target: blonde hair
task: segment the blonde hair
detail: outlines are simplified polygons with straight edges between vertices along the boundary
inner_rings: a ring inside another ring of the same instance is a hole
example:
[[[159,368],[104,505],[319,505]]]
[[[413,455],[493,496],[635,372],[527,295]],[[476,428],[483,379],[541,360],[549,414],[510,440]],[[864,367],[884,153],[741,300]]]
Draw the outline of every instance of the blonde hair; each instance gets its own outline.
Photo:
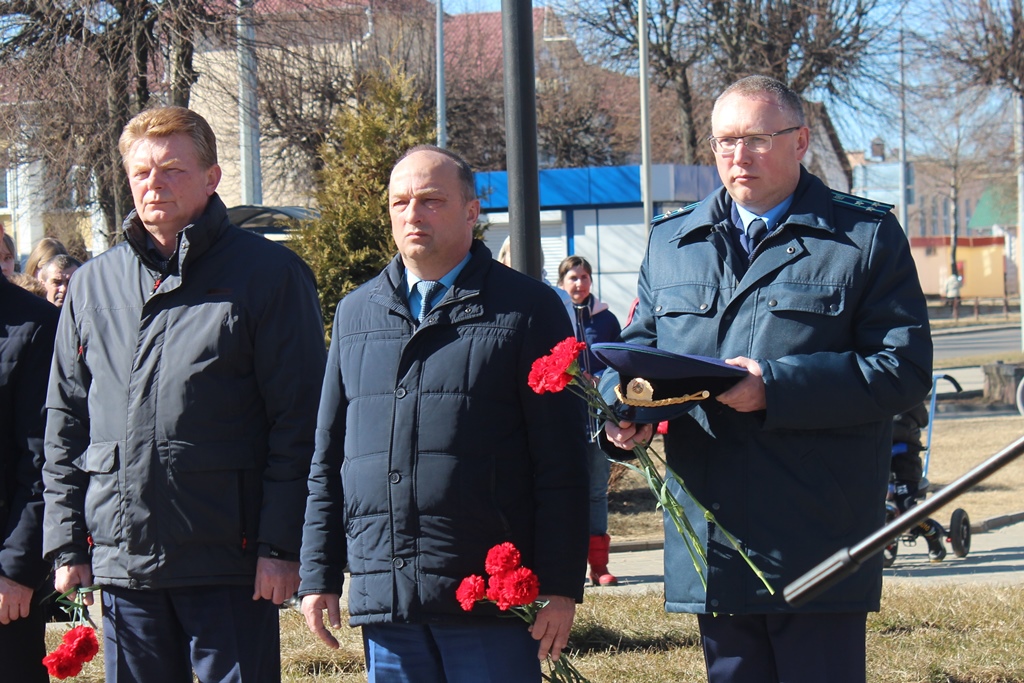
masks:
[[[184,134],[190,137],[201,165],[206,169],[218,164],[215,134],[206,120],[198,114],[184,107],[166,106],[144,110],[131,119],[124,128],[119,140],[119,150],[123,165],[127,164],[128,155],[136,142],[148,137],[168,137],[178,134]]]
[[[69,253],[67,249],[61,241],[51,237],[44,237],[37,244],[30,254],[27,260],[24,272],[32,277],[36,277],[43,264],[50,260],[56,255]]]
[[[46,288],[37,278],[22,272],[15,272],[8,280],[12,283],[46,300]]]
[[[500,247],[497,260],[504,265],[511,267],[511,259],[510,236],[507,236]]]

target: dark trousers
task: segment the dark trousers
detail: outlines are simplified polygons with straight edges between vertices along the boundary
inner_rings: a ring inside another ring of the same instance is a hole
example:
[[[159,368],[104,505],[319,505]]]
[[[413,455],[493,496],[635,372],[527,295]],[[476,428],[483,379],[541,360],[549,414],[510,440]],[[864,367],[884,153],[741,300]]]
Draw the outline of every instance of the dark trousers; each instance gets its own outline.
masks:
[[[517,618],[486,620],[465,626],[405,624],[383,624],[367,625],[362,628],[369,683],[539,683],[542,675],[538,658],[539,643],[529,634],[526,623]]]
[[[725,615],[697,615],[710,683],[865,683],[865,647],[866,613],[817,614]]]
[[[192,683],[192,669],[203,683],[279,683],[281,679],[278,607],[266,600],[252,600],[252,586],[209,586],[156,590],[134,590],[106,587],[102,590],[104,639],[103,649],[107,683]]]
[[[52,592],[48,590],[36,592],[28,617],[15,620],[6,625],[0,625],[0,678],[5,681],[24,683],[49,683],[49,677],[42,663],[45,653],[45,626],[48,616],[47,609],[50,604],[40,602]]]

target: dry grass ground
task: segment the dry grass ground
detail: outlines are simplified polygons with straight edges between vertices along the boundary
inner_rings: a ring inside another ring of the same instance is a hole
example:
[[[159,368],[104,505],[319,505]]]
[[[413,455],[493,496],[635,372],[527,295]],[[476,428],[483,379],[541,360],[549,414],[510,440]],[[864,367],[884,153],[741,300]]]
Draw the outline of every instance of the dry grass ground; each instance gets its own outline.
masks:
[[[1015,416],[939,419],[934,424],[929,472],[929,479],[935,484],[947,484],[1024,435],[1024,417]],[[947,522],[953,508],[958,507],[965,509],[975,523],[995,516],[1024,511],[1024,458],[1018,458],[942,509],[936,516],[943,523]]]
[[[1017,588],[953,586],[925,589],[908,584],[886,585],[882,612],[869,616],[867,642],[868,681],[874,683],[1005,683],[1024,681],[1024,647],[1020,635],[1024,627],[1024,592]],[[571,643],[574,662],[593,683],[691,683],[705,680],[695,619],[689,615],[671,615],[664,613],[660,594],[654,592],[634,595],[592,595],[579,609]],[[365,680],[359,631],[345,627],[338,633],[343,645],[339,651],[329,650],[306,631],[300,615],[290,609],[282,613],[282,642],[284,681],[293,682],[354,683]]]

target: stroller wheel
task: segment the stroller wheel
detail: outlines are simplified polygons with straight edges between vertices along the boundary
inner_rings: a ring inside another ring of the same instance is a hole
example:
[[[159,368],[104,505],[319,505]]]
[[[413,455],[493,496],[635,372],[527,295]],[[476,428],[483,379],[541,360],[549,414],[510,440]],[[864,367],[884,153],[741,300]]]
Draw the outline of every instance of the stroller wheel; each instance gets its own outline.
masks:
[[[969,516],[965,510],[958,508],[952,512],[950,527],[950,541],[954,555],[961,558],[966,557],[969,553],[971,542],[971,532]]]

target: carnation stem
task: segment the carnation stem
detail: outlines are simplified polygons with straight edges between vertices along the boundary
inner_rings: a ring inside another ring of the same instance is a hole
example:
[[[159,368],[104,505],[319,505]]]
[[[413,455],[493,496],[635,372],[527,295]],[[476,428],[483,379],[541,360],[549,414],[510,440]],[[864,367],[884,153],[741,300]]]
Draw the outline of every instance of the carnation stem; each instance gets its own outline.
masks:
[[[718,523],[712,512],[702,505],[688,488],[682,478],[672,470],[660,456],[654,455],[647,445],[634,445],[633,452],[640,465],[622,463],[637,472],[644,478],[661,507],[668,515],[683,540],[703,587],[707,590],[706,568],[708,563],[704,547],[683,508],[668,489],[668,480],[674,481],[701,512],[706,522],[714,524],[772,595],[776,592],[764,574],[745,552],[736,538]],[[584,399],[590,413],[605,417],[615,415],[600,393],[578,374],[578,366],[567,371],[574,376],[569,388]],[[665,478],[661,475],[655,464],[654,459],[665,469]]]

